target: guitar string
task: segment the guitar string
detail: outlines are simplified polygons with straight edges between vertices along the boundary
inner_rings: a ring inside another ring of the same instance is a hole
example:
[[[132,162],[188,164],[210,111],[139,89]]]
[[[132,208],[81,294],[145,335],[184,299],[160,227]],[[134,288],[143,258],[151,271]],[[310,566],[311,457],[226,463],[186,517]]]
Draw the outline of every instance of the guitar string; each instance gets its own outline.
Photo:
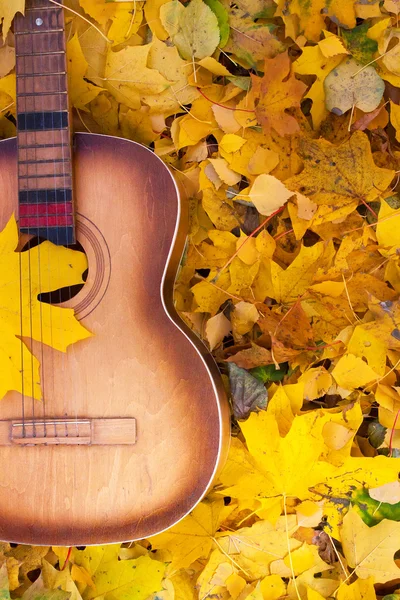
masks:
[[[23,279],[22,270],[22,253],[18,251],[19,261],[19,298],[20,304],[19,308],[20,312],[20,347],[21,369],[21,400],[22,422],[22,436],[26,437],[25,422],[25,388],[24,365],[24,353],[23,330],[23,299],[22,294],[23,287],[22,283]],[[19,93],[16,97],[17,105],[17,117],[18,119],[19,105]],[[17,81],[18,83],[19,68],[17,59],[16,61],[16,69]],[[22,61],[24,65],[24,72],[26,68],[26,57],[24,56]],[[19,137],[17,134],[17,151],[19,156]],[[20,191],[21,181],[18,176],[18,192]],[[17,29],[20,21],[20,17],[17,17],[16,24]]]
[[[41,352],[40,384],[41,386],[41,396],[43,420],[43,434],[46,438],[46,427],[45,423],[46,409],[45,384],[44,346],[43,329],[43,304],[40,300],[39,305]],[[38,239],[38,267],[39,289],[39,296],[41,299],[42,289],[41,253],[42,253],[41,243]],[[37,206],[36,215],[38,226],[39,228],[39,192],[36,195]],[[35,70],[34,57],[32,60],[32,67],[33,83],[35,80]],[[36,161],[38,161],[38,149],[36,143],[35,152]],[[43,121],[44,123],[44,101],[42,99]],[[47,188],[45,188],[46,206],[48,201],[47,194]],[[34,17],[34,12],[31,17],[33,22]],[[43,66],[44,60],[42,57],[41,63]],[[46,218],[46,223],[48,223],[48,216]],[[31,32],[33,28],[33,23],[32,21]],[[46,210],[46,216],[49,213]]]
[[[29,307],[29,322],[30,344],[30,355],[31,377],[31,399],[32,421],[32,427],[33,437],[36,437],[35,410],[34,387],[35,383],[34,378],[34,366],[33,343],[33,320],[32,297],[32,268],[31,251],[29,247],[28,252],[28,271],[29,293],[28,303]],[[32,29],[31,31],[30,36],[30,44],[32,44],[32,52],[34,48]],[[31,230],[29,219],[28,221],[28,234],[30,237],[30,228]],[[26,185],[29,190],[29,177],[26,180]],[[35,168],[37,175],[37,162]]]
[[[54,401],[55,397],[55,386],[54,351],[54,331],[51,305],[51,301],[48,308],[50,331],[50,344],[51,351],[47,353],[48,357],[47,363],[49,363],[49,353],[50,355],[50,368],[52,384],[51,397]],[[47,255],[48,293],[51,293],[52,284],[51,283],[51,245],[47,242]],[[50,229],[49,222],[49,210],[48,206],[49,202],[48,193],[46,187],[46,240],[49,242],[49,233]],[[54,151],[56,142],[54,126],[54,121],[52,121],[51,138],[52,144],[48,150],[51,156]],[[49,68],[49,64],[53,59],[50,57],[58,55],[48,55],[47,62],[48,60],[47,67],[50,72],[56,69]],[[43,398],[45,398],[48,392],[50,395],[50,390],[43,385]],[[54,194],[56,197],[56,178],[53,176]],[[53,424],[54,434],[55,438],[57,435],[57,431],[55,422]],[[44,418],[46,434],[47,437],[47,428],[46,421]],[[44,366],[43,364],[42,372],[44,372]]]
[[[65,192],[67,188],[67,175],[65,170],[64,135],[64,129],[60,128],[61,147],[62,161],[62,176],[64,195],[64,213],[65,223],[67,222],[66,216],[67,208],[66,194]],[[62,27],[63,31],[62,36],[63,48],[65,57],[66,48],[65,35],[65,29],[63,9],[54,7],[60,14]],[[63,388],[63,395],[64,417],[66,417],[68,413],[67,407],[68,407],[66,396],[67,392],[67,387],[64,383]],[[60,335],[64,346],[65,339],[63,325],[63,310],[59,310],[60,316]],[[62,356],[61,363],[61,371],[60,375],[66,373],[65,364],[65,351]],[[59,93],[59,111],[61,115],[63,107],[61,90]],[[65,419],[64,424],[65,436],[68,437],[69,435],[67,420]],[[68,234],[68,225],[65,224],[65,235],[66,241]],[[57,242],[59,242],[59,232],[62,228],[57,226]],[[61,273],[60,264],[60,258],[58,252],[58,266],[59,274]],[[71,290],[69,285],[68,288],[68,296],[71,296]],[[59,303],[61,303],[62,299],[60,290],[59,295]],[[66,67],[65,58],[63,58],[63,67]],[[56,185],[56,178],[53,179]],[[70,131],[68,127],[66,131]],[[61,277],[59,279],[61,282]]]
[[[68,111],[67,115],[68,123],[68,141],[67,152],[69,153],[70,165],[71,189],[71,202],[73,218],[72,227],[75,227],[75,244],[77,241],[77,234],[76,223],[74,219],[74,198],[73,191],[74,193],[73,178],[73,157],[72,153],[73,149],[72,139],[71,135],[72,131],[72,123],[70,122],[72,118],[72,112]],[[71,378],[72,395],[75,418],[75,433],[76,437],[80,436],[78,421],[78,404],[75,400],[77,396],[76,391],[76,382],[74,377]],[[61,16],[64,33],[63,34],[63,42],[66,48],[65,18],[64,7],[59,8]],[[67,63],[65,58],[65,81],[66,91],[68,91]],[[72,297],[70,284],[68,287],[68,298]],[[66,196],[65,197],[65,213],[67,213]],[[63,4],[63,0],[59,1]],[[71,33],[71,29],[70,27],[69,33]],[[68,94],[66,94],[66,95],[68,99]]]

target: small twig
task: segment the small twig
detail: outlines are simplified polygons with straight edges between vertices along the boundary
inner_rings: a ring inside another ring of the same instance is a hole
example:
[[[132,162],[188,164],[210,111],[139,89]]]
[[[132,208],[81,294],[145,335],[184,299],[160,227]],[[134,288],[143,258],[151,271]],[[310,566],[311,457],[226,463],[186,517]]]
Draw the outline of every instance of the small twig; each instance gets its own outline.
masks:
[[[400,408],[396,413],[393,424],[390,437],[389,446],[389,457],[392,457],[393,447],[393,439],[396,425],[400,412]]]
[[[69,546],[68,551],[64,564],[60,570],[60,571],[64,571],[68,563],[71,556],[72,551],[72,547],[70,547]]]
[[[355,73],[350,77],[353,78],[361,72],[366,68],[372,64],[385,56],[391,52],[392,52],[393,49],[397,47],[398,44],[395,44],[393,47],[388,50],[371,61],[362,67]]]
[[[286,504],[286,494],[283,494],[283,502],[285,521],[285,525],[287,542],[289,562],[292,578],[293,583],[296,593],[298,600],[302,600],[299,591],[296,580],[291,553],[290,542],[288,527],[288,520]]]
[[[279,234],[275,236],[274,235],[274,240],[276,241],[280,239],[286,235],[290,234],[290,233],[294,232],[294,229],[290,229],[286,231]]]

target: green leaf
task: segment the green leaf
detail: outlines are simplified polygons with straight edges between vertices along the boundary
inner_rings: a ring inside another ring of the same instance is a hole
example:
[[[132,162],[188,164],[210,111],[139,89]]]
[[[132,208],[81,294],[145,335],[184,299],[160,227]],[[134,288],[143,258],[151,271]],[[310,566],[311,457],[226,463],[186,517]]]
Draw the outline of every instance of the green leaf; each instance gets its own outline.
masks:
[[[179,51],[182,57],[188,60],[201,59],[212,55],[220,41],[220,33],[218,25],[218,20],[211,8],[204,3],[203,0],[191,0],[190,4],[185,7],[177,0],[173,0],[161,6],[160,13],[160,18],[163,26],[166,30]]]
[[[352,55],[354,59],[363,64],[366,64],[372,60],[374,55],[378,48],[378,42],[367,37],[367,33],[370,25],[366,22],[352,29],[348,30],[342,29],[342,36],[345,43],[346,47]]]
[[[373,448],[379,448],[382,444],[384,440],[386,433],[387,429],[383,426],[377,421],[374,421],[368,424],[368,439],[370,443]]]
[[[235,76],[231,77],[227,77],[227,79],[237,87],[246,91],[250,89],[251,85],[251,81],[250,77],[241,76],[233,77]]]
[[[217,17],[220,33],[220,38],[219,47],[222,48],[227,44],[230,35],[229,16],[227,11],[224,7],[219,0],[203,0],[209,7]]]
[[[228,366],[230,384],[232,397],[233,411],[235,418],[240,419],[245,419],[249,416],[251,412],[255,412],[260,409],[265,409],[267,405],[268,397],[267,391],[263,383],[244,369],[239,367],[234,363],[229,363]]]
[[[21,600],[68,600],[71,596],[70,592],[67,592],[60,589],[48,589],[44,587],[43,581],[40,576],[23,594]]]
[[[274,365],[269,365],[256,367],[250,370],[250,373],[256,378],[264,384],[270,382],[282,381],[287,372],[287,363],[282,363],[281,368],[277,370]]]
[[[351,499],[351,503],[356,507],[357,511],[365,523],[370,526],[374,526],[384,519],[395,521],[400,521],[400,503],[392,504],[380,502],[371,498],[367,489],[363,488],[353,492]]]
[[[118,560],[120,544],[115,545],[88,547],[82,551],[75,551],[74,556],[75,563],[85,568],[92,578],[95,589],[87,587],[84,593],[85,600],[91,600],[101,596],[103,600],[144,600],[150,595],[159,591],[162,586],[162,580],[165,570],[165,564],[156,560],[152,560],[149,556],[142,556],[136,559],[128,560]]]
[[[5,562],[1,567],[0,570],[0,600],[10,600],[9,584],[7,566]]]
[[[398,195],[394,195],[387,198],[385,198],[385,200],[389,206],[393,209],[399,209],[400,207],[400,199]]]

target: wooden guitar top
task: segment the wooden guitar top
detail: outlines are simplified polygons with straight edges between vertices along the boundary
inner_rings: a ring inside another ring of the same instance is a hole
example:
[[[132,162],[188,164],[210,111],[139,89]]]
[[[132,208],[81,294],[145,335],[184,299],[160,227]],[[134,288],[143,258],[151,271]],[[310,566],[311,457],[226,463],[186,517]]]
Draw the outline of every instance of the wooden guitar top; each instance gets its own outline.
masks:
[[[27,544],[78,545],[105,543],[143,538],[169,527],[191,510],[208,489],[227,450],[229,431],[229,413],[218,369],[206,348],[178,317],[173,307],[173,285],[185,239],[185,225],[177,231],[179,219],[179,196],[173,179],[164,165],[150,150],[130,141],[90,134],[76,134],[74,148],[75,201],[77,239],[88,255],[88,281],[78,295],[69,301],[82,323],[93,333],[93,337],[72,345],[65,354],[44,346],[43,351],[34,343],[33,350],[42,363],[42,380],[46,402],[46,416],[41,402],[35,401],[35,420],[43,425],[35,431],[38,439],[30,445],[21,440],[20,394],[11,391],[1,402],[0,459],[4,467],[0,472],[0,539]],[[13,211],[17,212],[17,160],[15,139],[0,142],[0,182],[2,193],[0,209],[0,228],[4,227]],[[25,416],[27,425],[32,416],[29,402]]]

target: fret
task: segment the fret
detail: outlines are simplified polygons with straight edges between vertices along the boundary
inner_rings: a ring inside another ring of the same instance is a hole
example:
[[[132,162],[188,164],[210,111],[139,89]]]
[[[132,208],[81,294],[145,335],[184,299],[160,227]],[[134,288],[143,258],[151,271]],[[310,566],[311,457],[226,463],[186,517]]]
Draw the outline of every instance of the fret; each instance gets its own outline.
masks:
[[[18,161],[18,165],[25,164],[35,164],[54,163],[65,162],[65,158],[57,158],[59,159],[52,158],[40,160],[41,159],[22,160],[21,157]]]
[[[45,77],[49,76],[60,75],[67,75],[66,71],[61,71],[57,72],[45,72],[29,73],[23,74],[19,72],[19,77],[30,78],[35,78],[41,76]]]
[[[35,56],[40,57],[38,56],[57,55],[65,55],[65,50],[61,50],[59,51],[54,51],[40,52],[32,53],[34,52],[23,53],[19,53],[20,58],[21,57],[30,57]]]
[[[49,96],[54,95],[54,92],[39,92],[34,95],[36,96]],[[32,93],[19,93],[19,96],[24,97],[32,96]],[[58,92],[58,94],[67,94],[67,91],[61,91],[63,92]]]
[[[71,175],[64,172],[59,172],[61,173],[48,174],[50,173],[42,174],[43,175],[35,174],[31,174],[23,175],[19,174],[19,179],[23,179],[21,180],[28,179],[26,180],[35,179],[33,180],[39,179],[52,178],[50,177],[59,178],[63,177],[67,178]]]
[[[57,29],[41,30],[37,29],[39,30],[25,31],[21,31],[15,32],[14,36],[15,35],[19,36],[20,35],[32,35],[46,33],[62,32],[64,30],[62,29]]]
[[[69,145],[67,144],[55,143],[57,144],[41,144],[23,145],[19,145],[18,148],[19,150],[24,149],[32,149],[37,148],[41,149],[46,148],[63,148],[61,147],[69,148]]]

